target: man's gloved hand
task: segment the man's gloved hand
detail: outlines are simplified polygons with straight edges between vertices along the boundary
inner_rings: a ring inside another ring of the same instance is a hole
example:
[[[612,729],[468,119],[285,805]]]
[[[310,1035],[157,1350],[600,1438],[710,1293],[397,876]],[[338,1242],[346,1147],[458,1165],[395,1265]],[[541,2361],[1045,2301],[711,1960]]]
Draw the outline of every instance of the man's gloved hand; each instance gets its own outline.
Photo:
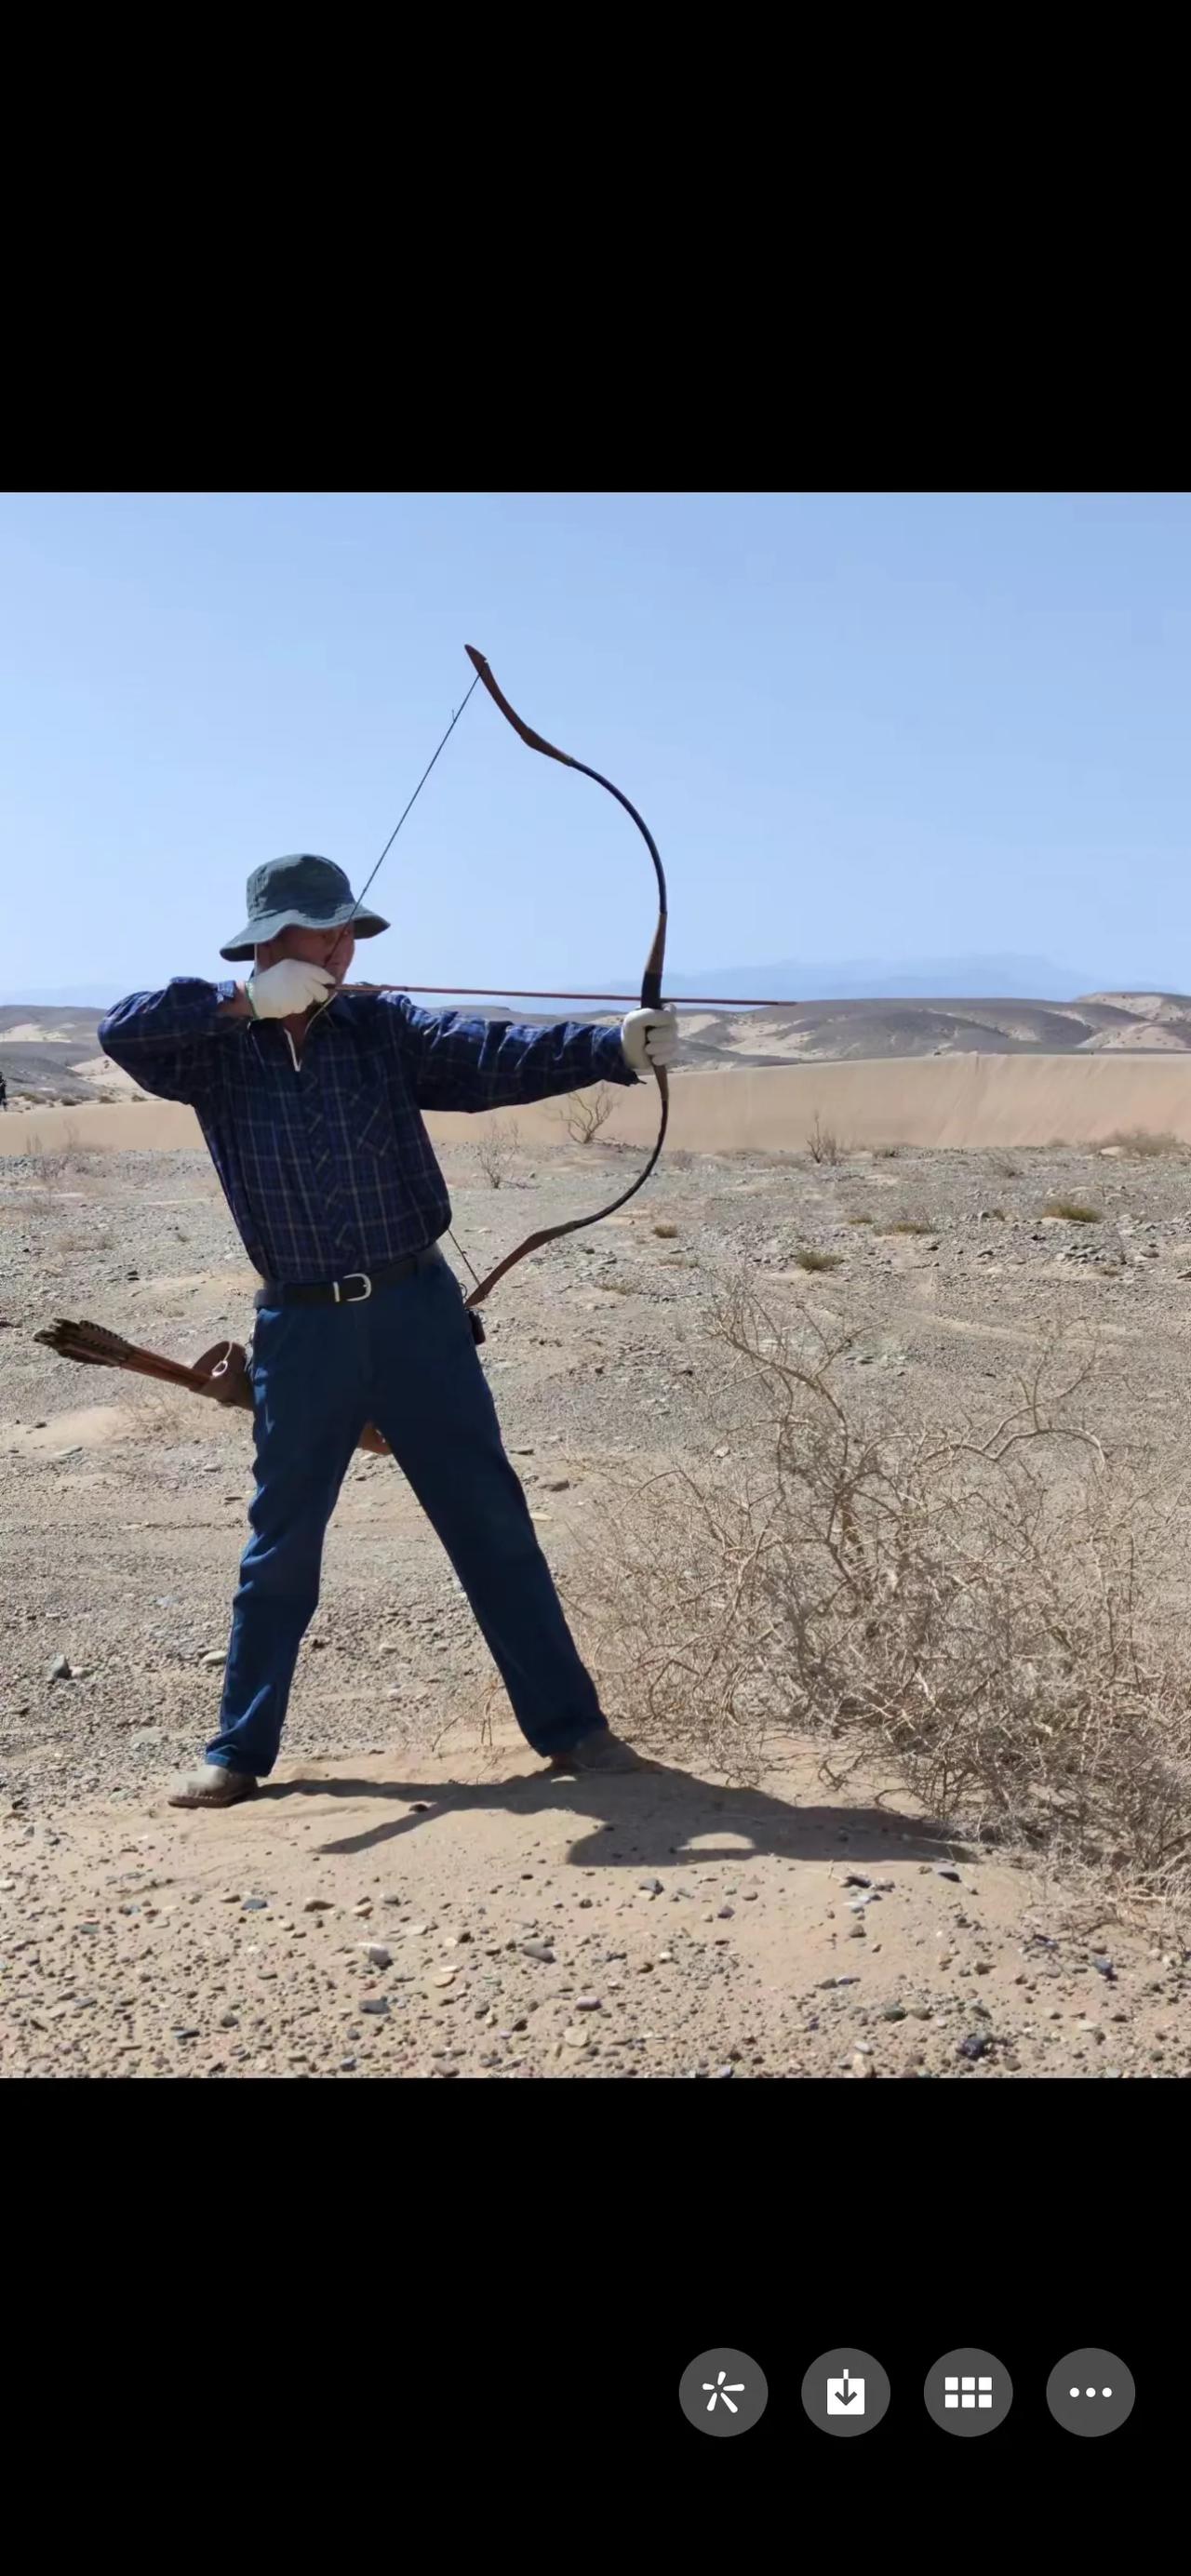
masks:
[[[256,1019],[275,1019],[297,1015],[326,1000],[335,986],[335,979],[325,967],[286,957],[260,973],[254,972],[246,987],[251,1011]]]
[[[627,1065],[637,1073],[669,1067],[677,1060],[679,1043],[676,1013],[670,1005],[658,1011],[639,1009],[629,1014],[622,1023],[621,1042]]]

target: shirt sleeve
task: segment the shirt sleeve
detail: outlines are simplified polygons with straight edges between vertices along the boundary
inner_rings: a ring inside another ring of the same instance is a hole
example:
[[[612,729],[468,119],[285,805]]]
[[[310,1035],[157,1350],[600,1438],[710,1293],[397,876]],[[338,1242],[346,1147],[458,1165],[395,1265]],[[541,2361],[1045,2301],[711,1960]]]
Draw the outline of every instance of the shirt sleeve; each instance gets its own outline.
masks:
[[[417,1105],[424,1110],[475,1112],[502,1106],[527,1104],[603,1082],[632,1086],[638,1078],[625,1061],[618,1027],[603,1028],[577,1021],[538,1027],[470,1017],[456,1011],[438,1014],[415,1007],[404,995],[379,995],[376,1002],[409,1069]]]
[[[100,1048],[148,1093],[197,1106],[209,1096],[215,1079],[217,1050],[242,1023],[230,1018],[223,1023],[217,1018],[218,1005],[234,996],[235,979],[212,983],[196,978],[178,977],[159,992],[134,993],[114,1005],[101,1022],[97,1034]]]

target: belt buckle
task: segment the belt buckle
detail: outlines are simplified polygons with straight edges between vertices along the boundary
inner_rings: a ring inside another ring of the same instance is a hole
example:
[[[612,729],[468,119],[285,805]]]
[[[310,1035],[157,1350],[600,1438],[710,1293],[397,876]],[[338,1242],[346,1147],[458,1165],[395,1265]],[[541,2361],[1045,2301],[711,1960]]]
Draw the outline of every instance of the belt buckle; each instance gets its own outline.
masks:
[[[372,1294],[372,1282],[370,1276],[361,1272],[345,1274],[343,1280],[333,1282],[335,1302],[346,1302],[350,1303],[363,1302]],[[358,1298],[343,1298],[342,1291],[350,1280],[363,1280],[362,1296]]]

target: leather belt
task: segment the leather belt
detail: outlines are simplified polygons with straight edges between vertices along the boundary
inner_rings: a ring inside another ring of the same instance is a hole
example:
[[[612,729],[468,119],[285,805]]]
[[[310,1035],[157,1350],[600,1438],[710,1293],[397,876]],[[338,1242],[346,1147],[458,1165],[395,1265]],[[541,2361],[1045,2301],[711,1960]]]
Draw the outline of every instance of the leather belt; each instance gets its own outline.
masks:
[[[257,1311],[277,1305],[333,1305],[363,1302],[378,1288],[401,1281],[443,1257],[435,1244],[416,1253],[376,1267],[369,1273],[354,1271],[334,1280],[315,1283],[266,1283],[255,1293],[254,1304]]]

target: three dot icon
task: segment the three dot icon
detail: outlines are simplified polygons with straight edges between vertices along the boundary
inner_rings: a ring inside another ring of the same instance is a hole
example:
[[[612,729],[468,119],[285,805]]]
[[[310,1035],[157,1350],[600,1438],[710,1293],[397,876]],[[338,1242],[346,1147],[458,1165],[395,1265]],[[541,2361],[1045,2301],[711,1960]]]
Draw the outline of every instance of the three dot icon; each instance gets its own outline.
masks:
[[[1069,2431],[1084,2438],[1095,2438],[1119,2429],[1132,2411],[1136,2394],[1133,2376],[1119,2356],[1097,2348],[1085,2348],[1069,2353],[1053,2367],[1047,2382],[1047,2403],[1052,2416]]]

